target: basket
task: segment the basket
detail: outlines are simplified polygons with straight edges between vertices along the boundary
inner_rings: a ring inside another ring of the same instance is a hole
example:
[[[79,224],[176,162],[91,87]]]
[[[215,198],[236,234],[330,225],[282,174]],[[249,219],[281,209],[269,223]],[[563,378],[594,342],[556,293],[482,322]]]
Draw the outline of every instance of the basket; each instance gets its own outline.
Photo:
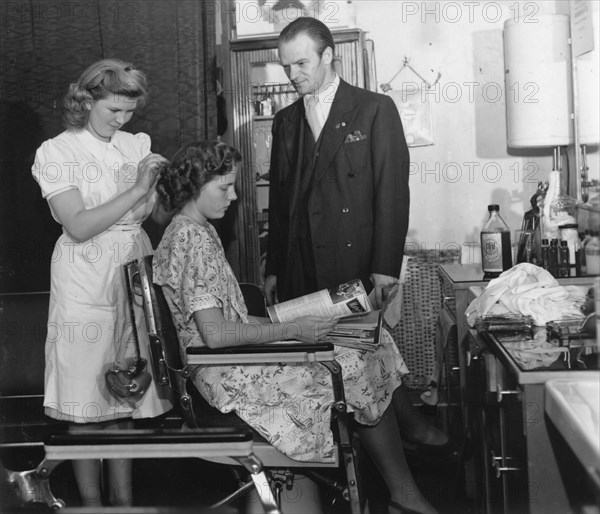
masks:
[[[403,296],[400,322],[392,329],[388,328],[410,372],[403,380],[408,389],[417,390],[425,390],[429,384],[433,373],[436,356],[436,322],[443,302],[442,286],[437,267],[441,264],[460,262],[460,253],[456,251],[423,250],[407,253],[408,258],[407,262],[406,277],[403,288]]]

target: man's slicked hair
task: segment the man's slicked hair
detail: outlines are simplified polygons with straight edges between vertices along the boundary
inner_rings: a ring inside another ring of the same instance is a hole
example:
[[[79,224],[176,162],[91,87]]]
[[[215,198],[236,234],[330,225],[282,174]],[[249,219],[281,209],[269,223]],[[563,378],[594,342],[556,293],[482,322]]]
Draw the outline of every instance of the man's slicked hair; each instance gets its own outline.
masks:
[[[279,36],[279,43],[291,41],[301,34],[305,34],[317,43],[317,52],[320,57],[326,48],[330,47],[335,55],[335,45],[333,37],[330,30],[324,23],[313,17],[299,17],[293,21],[282,30]]]

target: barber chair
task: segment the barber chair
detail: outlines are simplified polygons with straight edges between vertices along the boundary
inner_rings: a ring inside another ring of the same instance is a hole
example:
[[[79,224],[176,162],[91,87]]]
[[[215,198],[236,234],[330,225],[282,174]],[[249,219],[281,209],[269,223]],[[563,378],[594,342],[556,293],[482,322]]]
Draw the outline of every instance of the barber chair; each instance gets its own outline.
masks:
[[[279,512],[272,491],[264,486],[267,481],[262,464],[253,451],[253,436],[249,428],[223,427],[200,428],[183,431],[179,429],[145,429],[105,431],[89,431],[73,434],[67,432],[65,423],[56,423],[37,412],[42,408],[40,395],[33,397],[41,403],[35,404],[37,417],[11,416],[15,409],[4,405],[2,409],[2,421],[11,420],[10,427],[2,426],[2,447],[16,450],[43,446],[44,455],[41,462],[36,468],[23,471],[13,471],[0,464],[0,482],[3,494],[0,500],[0,511],[8,492],[19,503],[18,512],[25,512],[31,509],[40,512],[43,507],[64,512],[108,513],[125,512],[132,514],[138,512],[183,513],[191,510],[177,507],[99,508],[67,507],[64,501],[54,496],[50,486],[50,479],[58,465],[67,460],[126,458],[156,459],[161,458],[198,458],[206,460],[212,457],[226,457],[246,469],[251,478],[250,483],[256,484],[259,499],[265,511],[274,514]],[[209,507],[212,514],[231,514],[231,508],[216,505]],[[3,387],[3,392],[24,393],[14,385],[24,381],[13,380],[13,391]],[[4,299],[1,305],[3,311],[10,306]],[[43,366],[35,376],[43,376]],[[208,510],[195,508],[194,512],[199,513]],[[8,400],[15,400],[21,397],[8,397]],[[20,411],[27,411],[27,403]],[[33,380],[24,377],[28,384]],[[29,394],[25,399],[32,399]]]
[[[334,349],[331,343],[304,344],[278,343],[266,345],[247,345],[233,348],[213,349],[206,347],[188,347],[183,360],[169,308],[161,287],[152,283],[152,256],[125,265],[132,298],[140,298],[144,309],[149,337],[153,367],[157,383],[167,387],[172,387],[178,400],[183,426],[196,429],[201,426],[243,427],[252,430],[234,413],[224,414],[208,405],[188,379],[196,366],[240,364],[319,362],[331,372],[334,401],[332,409],[332,422],[338,450],[336,463],[310,463],[295,461],[278,451],[253,430],[253,452],[268,470],[269,480],[278,505],[282,489],[293,477],[293,470],[330,487],[348,503],[349,511],[353,514],[359,514],[361,508],[354,454],[351,442],[349,425],[350,417],[346,407],[342,377],[341,367],[334,359]],[[241,284],[251,315],[264,316],[266,308],[262,291],[252,284]],[[253,489],[253,482],[246,482],[238,489],[216,505],[226,505]],[[210,461],[235,465],[240,465],[225,454],[220,457],[210,457]],[[344,477],[342,482],[328,474],[328,468],[336,468]]]
[[[2,470],[4,482],[16,488],[23,504],[42,503],[53,509],[72,510],[52,494],[49,479],[56,466],[65,460],[123,458],[197,458],[216,463],[230,465],[241,485],[233,492],[209,507],[212,512],[221,513],[234,501],[255,490],[265,512],[271,514],[280,513],[280,494],[293,478],[293,470],[328,486],[347,502],[350,514],[359,514],[361,510],[355,462],[349,427],[350,416],[347,412],[340,365],[334,360],[333,344],[291,344],[249,345],[232,349],[188,348],[184,362],[168,305],[160,287],[152,283],[152,256],[125,264],[129,298],[142,304],[149,336],[151,362],[158,386],[172,388],[178,400],[179,424],[178,428],[110,431],[92,431],[51,435],[44,443],[45,457],[36,469],[22,472]],[[333,419],[338,450],[335,463],[310,463],[295,461],[276,450],[233,413],[223,414],[208,405],[188,380],[197,365],[255,364],[269,362],[319,362],[331,372],[334,395]],[[262,292],[253,284],[241,284],[252,315],[265,316],[266,309]],[[340,481],[328,473],[332,468],[343,473],[345,479]],[[240,469],[245,470],[249,478],[240,479]]]
[[[249,315],[259,317],[267,317],[266,301],[262,290],[256,285],[252,283],[242,282],[239,285],[247,307]]]

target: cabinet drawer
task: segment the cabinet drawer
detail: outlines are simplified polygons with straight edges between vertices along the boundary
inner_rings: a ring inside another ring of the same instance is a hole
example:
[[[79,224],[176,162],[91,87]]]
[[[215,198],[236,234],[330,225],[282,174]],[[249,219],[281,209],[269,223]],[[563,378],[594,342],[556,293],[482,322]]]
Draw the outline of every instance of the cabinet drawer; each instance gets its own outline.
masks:
[[[451,312],[453,317],[456,319],[456,296],[453,283],[448,277],[445,273],[438,271],[439,277],[440,277],[444,306]]]

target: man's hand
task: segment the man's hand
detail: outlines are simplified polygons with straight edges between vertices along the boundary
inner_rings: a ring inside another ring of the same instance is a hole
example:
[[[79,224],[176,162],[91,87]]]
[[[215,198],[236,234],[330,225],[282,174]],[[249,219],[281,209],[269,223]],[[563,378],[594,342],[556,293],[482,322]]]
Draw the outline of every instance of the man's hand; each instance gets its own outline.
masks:
[[[278,303],[277,292],[277,279],[275,275],[270,275],[266,277],[263,288],[264,293],[268,307],[275,304]]]
[[[399,282],[399,278],[381,274],[372,273],[370,277],[374,287],[376,303],[377,303],[376,308],[382,308],[385,301],[388,297],[392,288],[396,286]]]

